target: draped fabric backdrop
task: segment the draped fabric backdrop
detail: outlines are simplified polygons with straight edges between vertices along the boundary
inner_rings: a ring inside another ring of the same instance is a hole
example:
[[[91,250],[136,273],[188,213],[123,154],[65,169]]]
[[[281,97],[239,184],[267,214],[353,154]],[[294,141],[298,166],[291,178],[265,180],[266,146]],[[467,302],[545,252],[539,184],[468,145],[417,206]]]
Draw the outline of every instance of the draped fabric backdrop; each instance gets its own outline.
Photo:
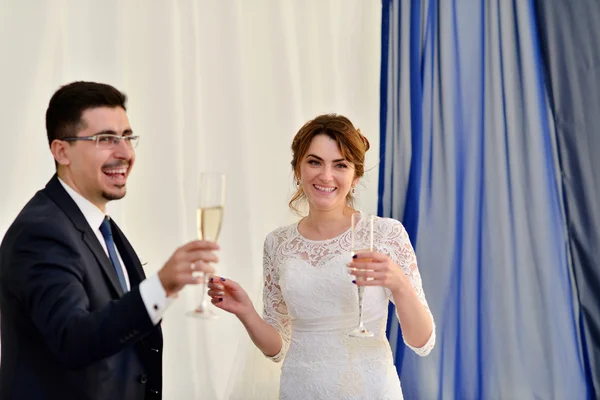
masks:
[[[425,360],[404,349],[395,319],[389,322],[389,332],[407,399],[584,399],[592,396],[585,379],[586,367],[572,285],[558,156],[556,134],[546,89],[533,1],[495,1],[383,0],[382,31],[381,124],[381,163],[379,189],[379,213],[403,220],[416,249],[425,291],[437,324],[438,343],[435,350]]]
[[[588,378],[596,396],[600,396],[600,256],[600,215],[598,207],[600,203],[600,136],[597,131],[600,124],[600,87],[598,83],[600,76],[600,3],[591,1],[573,2],[566,0],[535,0],[546,73],[548,92],[555,122],[567,223],[574,279],[577,290],[578,307],[581,311],[579,322],[582,332],[583,356],[586,362]]]
[[[60,85],[76,80],[94,80],[112,84],[129,94],[128,110],[132,129],[142,136],[126,199],[110,204],[110,213],[128,235],[150,274],[156,272],[178,246],[196,237],[195,216],[198,174],[201,170],[220,170],[228,174],[227,200],[218,273],[243,283],[259,308],[262,279],[262,245],[265,233],[296,218],[286,208],[292,188],[290,143],[293,136],[304,122],[322,112],[337,112],[347,115],[371,141],[374,149],[366,160],[370,169],[357,190],[360,206],[369,213],[376,210],[377,174],[381,3],[364,0],[314,0],[304,1],[252,0],[146,2],[139,0],[111,0],[100,2],[66,0],[49,2],[0,0],[0,119],[3,123],[0,162],[3,173],[0,178],[0,238],[28,199],[49,180],[55,168],[45,139],[44,116],[50,96]],[[223,399],[232,391],[246,362],[246,333],[235,318],[221,313],[220,320],[206,323],[183,316],[199,300],[198,291],[186,288],[163,319],[165,339],[165,399]]]

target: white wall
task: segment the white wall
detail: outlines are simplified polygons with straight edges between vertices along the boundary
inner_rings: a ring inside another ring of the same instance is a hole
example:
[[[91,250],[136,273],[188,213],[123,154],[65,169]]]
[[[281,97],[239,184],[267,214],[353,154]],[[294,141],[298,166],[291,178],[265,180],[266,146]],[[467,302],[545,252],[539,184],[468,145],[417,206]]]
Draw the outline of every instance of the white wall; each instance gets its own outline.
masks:
[[[45,137],[44,116],[49,98],[60,85],[76,80],[94,80],[112,84],[129,95],[129,117],[134,131],[142,136],[126,199],[111,205],[111,214],[129,236],[150,274],[158,270],[176,247],[195,237],[195,198],[198,172],[207,169],[226,171],[229,177],[226,215],[221,239],[222,251],[218,272],[241,282],[255,298],[260,299],[263,236],[271,230],[296,219],[286,207],[292,188],[290,143],[293,136],[304,122],[322,112],[337,112],[347,115],[373,144],[366,163],[371,167],[357,193],[361,209],[376,212],[379,135],[380,2],[371,0],[235,0],[146,2],[141,0],[83,1],[74,0],[49,2],[0,0],[0,120],[2,124],[0,155],[0,238],[28,199],[51,178],[54,168]],[[224,398],[244,334],[241,325],[228,314],[211,323],[187,319],[183,314],[197,302],[195,290],[187,288],[165,317],[165,399]]]

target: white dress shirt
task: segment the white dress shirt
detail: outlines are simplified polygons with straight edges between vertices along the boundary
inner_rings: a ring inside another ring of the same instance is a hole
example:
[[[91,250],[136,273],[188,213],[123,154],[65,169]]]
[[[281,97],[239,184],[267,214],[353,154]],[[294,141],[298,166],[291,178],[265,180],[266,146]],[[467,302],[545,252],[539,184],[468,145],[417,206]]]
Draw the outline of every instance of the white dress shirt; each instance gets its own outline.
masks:
[[[140,294],[149,316],[155,326],[161,320],[164,313],[173,300],[172,298],[168,298],[157,274],[152,275],[140,283]],[[100,229],[100,227],[106,215],[97,207],[84,197],[78,193],[59,178],[59,181],[81,211],[92,230],[95,234],[108,257],[109,256],[105,241]],[[128,291],[130,289],[130,282],[128,274],[118,249],[115,249],[118,257],[125,277]]]

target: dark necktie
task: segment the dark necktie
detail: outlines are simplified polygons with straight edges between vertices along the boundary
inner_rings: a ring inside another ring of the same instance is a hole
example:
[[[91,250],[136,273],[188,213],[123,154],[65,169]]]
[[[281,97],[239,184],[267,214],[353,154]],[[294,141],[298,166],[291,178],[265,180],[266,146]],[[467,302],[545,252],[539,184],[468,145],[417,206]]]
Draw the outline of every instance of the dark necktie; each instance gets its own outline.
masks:
[[[124,293],[127,292],[127,285],[122,266],[117,255],[116,247],[113,238],[109,217],[107,215],[100,226],[100,230],[105,240],[110,260],[115,270]]]

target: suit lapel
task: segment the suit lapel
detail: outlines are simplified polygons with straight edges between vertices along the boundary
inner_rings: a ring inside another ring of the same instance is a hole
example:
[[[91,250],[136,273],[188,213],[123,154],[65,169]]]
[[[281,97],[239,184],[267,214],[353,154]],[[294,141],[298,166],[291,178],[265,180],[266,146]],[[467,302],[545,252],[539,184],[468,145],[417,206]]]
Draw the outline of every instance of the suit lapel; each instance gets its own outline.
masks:
[[[106,253],[99,242],[97,237],[88,225],[88,229],[83,234],[83,240],[92,252],[98,262],[101,266],[106,278],[108,279],[112,287],[120,298],[124,293],[115,270],[115,269]]]
[[[111,262],[79,208],[62,186],[55,174],[45,188],[46,192],[51,199],[62,209],[73,224],[75,228],[81,232],[83,240],[95,257],[101,267],[106,278],[115,293],[117,297],[121,297],[123,292],[114,268]]]
[[[145,279],[145,275],[140,261],[131,245],[123,233],[114,221],[111,218],[111,227],[115,244],[124,263],[129,276],[131,287],[137,286],[141,281]]]

